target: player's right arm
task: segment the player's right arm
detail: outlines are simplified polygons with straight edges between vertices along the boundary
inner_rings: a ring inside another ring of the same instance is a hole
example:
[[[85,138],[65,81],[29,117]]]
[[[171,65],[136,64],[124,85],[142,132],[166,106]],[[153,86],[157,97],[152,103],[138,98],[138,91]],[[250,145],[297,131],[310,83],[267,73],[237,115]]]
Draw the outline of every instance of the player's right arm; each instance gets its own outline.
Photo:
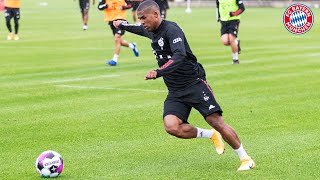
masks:
[[[116,28],[118,27],[119,29],[127,31],[141,36],[147,37],[151,39],[152,38],[152,34],[147,30],[140,24],[128,24],[127,21],[117,20],[119,21],[114,21],[113,24]]]
[[[155,79],[157,78],[157,71],[153,70],[152,70],[148,72],[147,73],[144,79],[146,80]]]
[[[220,1],[216,0],[216,18],[217,22],[218,22],[222,21],[220,19],[219,6],[219,2]]]
[[[98,9],[102,11],[103,10],[107,8],[108,8],[108,3],[107,5],[105,0],[100,0],[99,4],[98,5]]]

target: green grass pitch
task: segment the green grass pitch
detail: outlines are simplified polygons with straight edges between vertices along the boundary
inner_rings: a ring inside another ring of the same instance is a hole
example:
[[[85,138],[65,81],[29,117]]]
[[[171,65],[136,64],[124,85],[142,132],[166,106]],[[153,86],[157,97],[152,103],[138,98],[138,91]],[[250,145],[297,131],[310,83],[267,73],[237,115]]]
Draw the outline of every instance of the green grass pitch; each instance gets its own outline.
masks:
[[[168,20],[176,21],[183,29],[194,53],[206,69],[208,82],[211,84],[217,100],[223,108],[226,122],[235,128],[247,151],[257,163],[257,169],[247,172],[236,172],[239,165],[238,158],[230,146],[226,146],[226,153],[219,158],[208,139],[183,140],[170,136],[163,130],[162,113],[163,102],[166,96],[166,88],[161,78],[150,82],[142,80],[147,71],[157,67],[148,39],[126,33],[124,39],[138,44],[141,56],[136,59],[130,49],[122,48],[118,67],[105,66],[105,61],[113,57],[113,40],[111,31],[103,21],[103,14],[92,6],[90,10],[89,30],[83,33],[79,9],[77,1],[48,1],[48,6],[39,6],[40,0],[22,1],[20,41],[6,41],[7,32],[2,11],[0,20],[0,179],[12,180],[21,179],[41,179],[35,170],[35,160],[40,153],[50,149],[58,152],[64,157],[65,167],[59,179],[73,180],[106,179],[280,179],[315,179],[320,177],[319,165],[320,161],[319,129],[320,105],[320,10],[312,8],[315,18],[313,28],[304,35],[295,35],[288,32],[282,24],[282,15],[286,8],[248,8],[241,18],[240,35],[242,50],[240,57],[241,65],[232,65],[230,47],[224,47],[220,42],[220,25],[215,20],[215,8],[193,8],[191,14],[186,14],[183,8],[171,8],[168,12]],[[198,113],[193,110],[188,121],[193,125],[204,128],[210,128]],[[131,10],[127,17],[131,22]]]

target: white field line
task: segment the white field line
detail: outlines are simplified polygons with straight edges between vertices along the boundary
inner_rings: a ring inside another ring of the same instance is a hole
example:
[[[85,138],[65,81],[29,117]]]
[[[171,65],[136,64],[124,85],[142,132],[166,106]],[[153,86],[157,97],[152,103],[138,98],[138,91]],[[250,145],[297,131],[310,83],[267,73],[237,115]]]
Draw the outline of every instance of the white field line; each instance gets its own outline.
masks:
[[[35,85],[52,84],[59,83],[70,82],[83,81],[87,80],[102,79],[107,78],[118,77],[121,75],[115,74],[111,75],[107,75],[95,76],[79,78],[60,79],[52,80],[43,81],[27,83],[22,81],[23,82],[17,84],[26,85]]]
[[[284,59],[281,57],[285,57],[293,61],[295,61],[297,56],[298,57],[303,56],[303,57],[310,56],[310,57],[315,56],[319,56],[320,58],[320,53],[302,54],[301,53],[299,54],[281,55],[276,55],[269,57],[271,58],[261,57],[255,57],[254,60],[248,60],[241,58],[240,59],[240,64],[248,64],[253,63],[260,60],[264,60],[262,61],[265,62],[273,61],[276,59],[281,60],[279,59]],[[205,67],[214,66],[219,66],[228,65],[232,63],[231,59],[230,62],[226,63],[217,63],[211,64],[213,63],[205,64],[203,62],[204,69]],[[222,58],[222,56],[207,56],[198,60],[200,60],[200,63],[202,59],[212,59],[212,60],[221,58],[222,59],[225,58],[225,56]],[[252,55],[254,54],[249,54]]]
[[[87,68],[83,69],[73,69],[65,71],[59,71],[41,72],[30,73],[24,74],[18,74],[13,76],[17,77],[30,77],[34,78],[36,76],[57,75],[55,74],[59,75],[71,73],[82,72],[84,73],[92,71],[101,70],[108,68],[110,66],[102,65],[98,67]],[[121,67],[122,69],[127,68],[132,68],[136,67],[145,66],[138,63],[136,64],[125,64],[121,65]],[[11,78],[12,76],[13,75],[2,75],[4,76],[0,76],[0,80],[3,79]]]
[[[121,76],[119,75],[113,74],[115,75],[108,75],[94,76],[90,77],[76,78],[64,79],[56,80],[46,81],[45,84],[55,83],[68,82],[80,81],[87,80],[99,79],[116,77]]]
[[[125,91],[131,91],[148,92],[157,92],[166,93],[169,91],[164,90],[160,90],[144,89],[128,88],[119,88],[105,87],[89,86],[82,86],[66,85],[54,85],[57,87],[69,88],[82,89],[93,89],[108,90]]]
[[[311,53],[313,54],[308,54],[308,56],[316,56],[320,57],[320,53]]]
[[[208,67],[219,66],[232,65],[232,61],[224,63],[207,64],[201,64],[205,67],[204,68]],[[241,61],[240,59],[240,64],[248,64],[256,62],[254,61],[256,60],[247,60]]]

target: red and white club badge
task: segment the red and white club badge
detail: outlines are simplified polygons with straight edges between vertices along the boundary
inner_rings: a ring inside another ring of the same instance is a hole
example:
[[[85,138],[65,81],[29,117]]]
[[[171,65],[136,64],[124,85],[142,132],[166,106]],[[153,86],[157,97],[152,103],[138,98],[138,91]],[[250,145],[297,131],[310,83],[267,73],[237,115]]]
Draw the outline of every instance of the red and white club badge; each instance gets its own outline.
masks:
[[[284,25],[288,31],[294,34],[299,34],[297,35],[303,34],[307,32],[311,29],[312,26],[314,21],[314,17],[313,13],[309,7],[303,4],[293,4],[287,8],[283,15],[283,21]]]

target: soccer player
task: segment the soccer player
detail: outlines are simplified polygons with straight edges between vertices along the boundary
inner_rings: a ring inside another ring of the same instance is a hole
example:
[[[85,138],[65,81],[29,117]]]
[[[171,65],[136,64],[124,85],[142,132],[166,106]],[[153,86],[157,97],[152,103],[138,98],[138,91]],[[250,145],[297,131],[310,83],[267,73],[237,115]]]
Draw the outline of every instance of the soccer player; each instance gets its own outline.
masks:
[[[216,1],[217,7],[217,21],[222,23],[221,24],[221,39],[222,43],[226,46],[231,46],[232,56],[233,60],[233,64],[239,64],[239,60],[238,55],[241,51],[240,44],[240,40],[237,40],[240,21],[240,14],[244,13],[245,8],[243,3],[242,0],[218,0]]]
[[[167,9],[169,9],[169,5],[167,0],[154,0],[158,5],[160,9],[160,12],[162,19],[166,19],[167,13]]]
[[[5,0],[5,13],[6,25],[8,29],[9,33],[7,37],[7,40],[19,40],[18,32],[19,30],[20,9],[21,3],[20,5],[20,0]],[[14,32],[13,34],[11,24],[10,22],[13,17],[14,21]]]
[[[128,47],[132,49],[134,53],[134,55],[138,58],[139,54],[137,47],[135,43],[130,43],[122,39],[122,35],[124,35],[125,31],[117,28],[113,26],[113,21],[118,20],[126,20],[126,9],[130,9],[131,8],[131,4],[127,4],[125,0],[100,0],[98,7],[99,10],[103,10],[104,12],[104,21],[109,23],[107,24],[109,24],[114,36],[115,44],[115,48],[114,55],[112,59],[106,62],[108,64],[111,66],[116,66],[120,52],[121,46]]]
[[[88,29],[88,24],[89,12],[90,4],[90,0],[79,0],[80,9],[82,17],[83,25],[83,29],[84,31]],[[92,2],[93,6],[95,4],[95,0],[93,0],[93,4]]]
[[[143,0],[131,0],[130,3],[132,6],[132,13],[133,21],[136,22],[137,22],[137,20],[136,11],[139,5]]]
[[[246,152],[236,133],[233,128],[226,124],[222,116],[222,110],[214,97],[212,90],[206,81],[205,72],[201,64],[197,63],[197,59],[191,50],[184,33],[176,23],[164,20],[161,17],[159,6],[153,0],[148,0],[141,3],[136,11],[141,25],[131,25],[124,21],[115,21],[114,26],[119,28],[151,39],[151,46],[155,55],[159,68],[146,73],[145,80],[156,79],[162,77],[168,89],[168,94],[164,104],[163,115],[163,119],[165,130],[170,134],[179,138],[189,139],[192,138],[209,138],[214,144],[218,154],[224,153],[224,145],[222,138],[233,148],[240,158],[241,164],[238,170],[249,170],[255,167],[255,163]],[[197,109],[208,123],[213,129],[204,129],[195,127],[188,123],[188,118],[192,108]]]

